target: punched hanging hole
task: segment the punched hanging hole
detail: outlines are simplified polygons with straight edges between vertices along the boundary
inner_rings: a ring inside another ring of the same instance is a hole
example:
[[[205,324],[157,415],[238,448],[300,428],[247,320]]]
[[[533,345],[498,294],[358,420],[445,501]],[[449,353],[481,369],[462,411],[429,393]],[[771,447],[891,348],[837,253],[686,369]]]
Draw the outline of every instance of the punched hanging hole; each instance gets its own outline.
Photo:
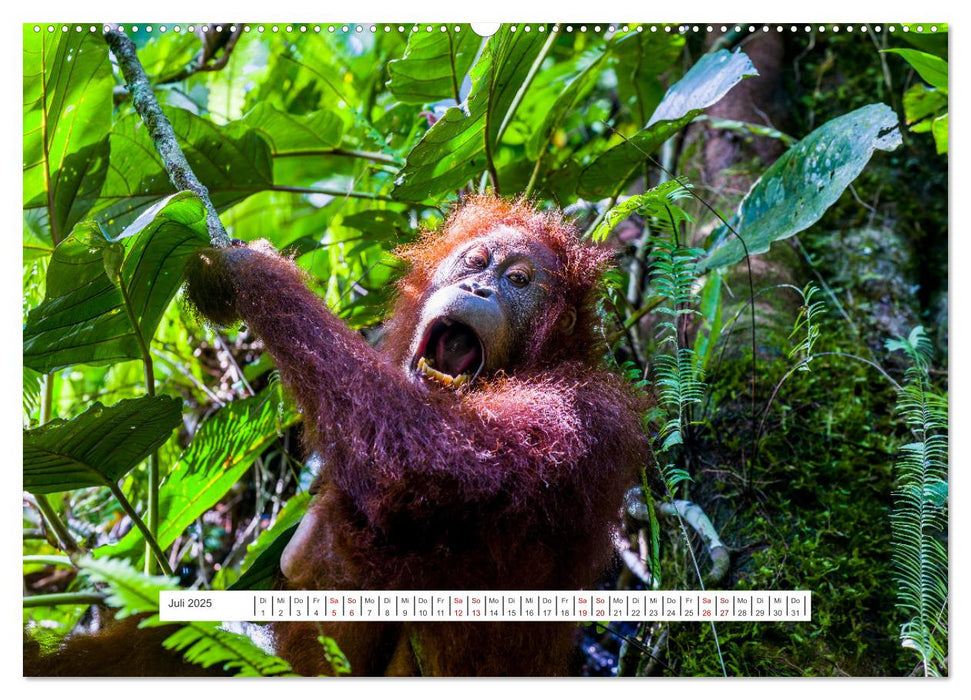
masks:
[[[480,36],[485,37],[490,37],[496,33],[501,27],[501,23],[478,23],[474,22],[470,24],[473,31]]]

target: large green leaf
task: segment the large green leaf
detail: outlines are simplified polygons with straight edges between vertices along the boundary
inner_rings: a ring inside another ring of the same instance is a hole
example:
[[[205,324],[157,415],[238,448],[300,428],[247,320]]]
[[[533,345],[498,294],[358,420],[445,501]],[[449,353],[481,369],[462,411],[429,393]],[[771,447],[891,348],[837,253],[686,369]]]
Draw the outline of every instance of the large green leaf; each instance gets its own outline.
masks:
[[[617,97],[631,111],[636,122],[644,124],[663,99],[666,91],[660,77],[678,62],[683,53],[685,36],[678,32],[632,32],[615,36],[611,50],[615,57],[614,70],[617,81]]]
[[[23,208],[43,210],[48,236],[53,235],[53,240],[61,241],[94,204],[106,175],[108,164],[108,135],[111,124],[113,80],[105,43],[100,36],[86,32],[33,32],[33,25],[24,25],[23,140]]]
[[[280,561],[283,553],[299,526],[299,522],[288,525],[281,532],[274,528],[275,537],[260,552],[238,580],[229,586],[228,590],[267,590],[272,589],[280,567]]]
[[[162,396],[125,400],[108,408],[97,402],[82,414],[71,420],[53,420],[41,427],[24,432],[23,453],[24,489],[37,494],[45,494],[93,486],[105,486],[115,483],[167,440],[171,433],[181,422],[181,400],[171,397]]]
[[[86,222],[78,225],[69,237],[56,248],[48,269],[45,301],[30,311],[23,335],[24,364],[38,371],[47,372],[80,363],[103,364],[142,357],[138,334],[147,345],[151,340],[161,317],[181,283],[186,258],[194,251],[208,243],[205,209],[200,200],[190,193],[180,193],[147,212],[122,234],[124,245],[108,241],[97,224]]]
[[[946,113],[941,116],[934,119],[932,126],[932,133],[935,140],[936,149],[938,154],[948,153],[948,145],[949,115]]]
[[[501,126],[514,100],[542,47],[545,37],[537,33],[511,32],[499,31],[490,38],[471,71],[472,89],[466,103],[461,107],[449,108],[408,155],[407,162],[396,181],[393,196],[401,200],[420,201],[463,186],[487,168],[487,154],[495,150]]]
[[[947,93],[934,88],[928,88],[924,83],[915,83],[904,93],[903,104],[907,125],[914,125],[929,116],[937,114],[939,110],[947,111],[948,103]],[[912,128],[913,132],[919,129]]]
[[[449,98],[458,101],[463,80],[474,60],[481,43],[481,38],[464,26],[463,31],[431,32],[419,32],[410,34],[403,58],[388,62],[388,70],[391,76],[388,87],[392,94],[401,102],[426,104]]]
[[[891,53],[900,55],[914,68],[924,81],[946,93],[948,89],[948,62],[929,53],[913,49],[886,49],[884,53]]]
[[[258,130],[270,145],[273,155],[292,154],[296,152],[319,151],[324,153],[340,146],[344,130],[344,122],[336,112],[324,109],[305,115],[294,115],[283,112],[266,103],[261,103],[239,120],[230,125],[235,129],[244,128],[239,134],[245,137],[245,128]]]
[[[203,423],[161,487],[159,495],[159,511],[162,517],[157,536],[160,546],[165,549],[192,523],[221,499],[284,428],[296,421],[296,413],[284,407],[278,383],[273,383],[258,396],[228,404]],[[132,530],[115,545],[98,549],[99,556],[122,556],[141,551],[141,532]]]
[[[741,203],[733,226],[745,242],[750,255],[765,252],[773,242],[793,236],[816,222],[866,166],[875,150],[893,151],[901,142],[897,117],[892,109],[882,104],[872,104],[827,122],[796,144],[774,163],[753,186]],[[730,265],[744,258],[744,250],[738,239],[723,226],[713,234],[714,244],[699,265],[702,270]]]
[[[635,175],[642,170],[647,156],[652,154],[665,141],[685,126],[705,109],[718,101],[741,80],[758,74],[748,57],[742,52],[731,53],[723,49],[704,56],[676,83],[670,88],[644,128],[634,135],[602,154],[582,172],[577,190],[580,196],[589,199],[598,199],[620,193]]]
[[[587,96],[600,78],[606,61],[607,52],[606,45],[602,44],[583,57],[583,66],[579,72],[569,77],[565,85],[562,85],[560,91],[551,107],[545,113],[540,124],[533,132],[526,144],[526,153],[529,158],[535,159],[543,153],[552,140],[556,131],[570,112],[576,108],[577,104]]]
[[[167,109],[166,113],[188,162],[198,178],[208,189],[214,205],[221,210],[273,185],[272,164],[269,145],[258,131],[231,126],[221,127],[209,120],[179,109]],[[115,124],[111,134],[111,167],[93,213],[100,224],[115,226],[126,226],[146,209],[175,192],[153,143],[138,114],[130,114]]]

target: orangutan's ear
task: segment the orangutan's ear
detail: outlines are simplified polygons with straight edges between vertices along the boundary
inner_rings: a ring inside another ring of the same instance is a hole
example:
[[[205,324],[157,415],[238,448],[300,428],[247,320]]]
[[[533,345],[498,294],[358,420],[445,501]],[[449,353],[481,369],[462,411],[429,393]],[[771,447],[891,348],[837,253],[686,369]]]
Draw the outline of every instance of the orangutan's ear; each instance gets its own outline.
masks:
[[[557,322],[557,329],[566,335],[572,334],[577,320],[577,313],[575,308],[571,306],[564,310],[564,311]]]

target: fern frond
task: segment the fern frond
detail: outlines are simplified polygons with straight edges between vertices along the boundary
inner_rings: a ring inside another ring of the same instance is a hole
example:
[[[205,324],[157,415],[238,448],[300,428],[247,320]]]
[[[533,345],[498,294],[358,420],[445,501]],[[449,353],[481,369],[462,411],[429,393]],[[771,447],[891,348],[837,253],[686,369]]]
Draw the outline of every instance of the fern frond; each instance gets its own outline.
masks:
[[[653,359],[654,387],[659,406],[666,412],[661,432],[663,443],[660,451],[666,452],[683,443],[682,429],[690,420],[692,406],[702,403],[705,392],[703,370],[692,348],[682,347],[679,330],[690,315],[701,315],[697,309],[700,301],[697,291],[697,260],[704,253],[700,249],[686,248],[678,245],[674,229],[679,219],[672,214],[666,218],[673,223],[671,232],[654,238],[654,246],[648,257],[652,291],[663,299],[655,310],[662,319],[655,326],[656,340],[659,351]],[[664,203],[667,210],[673,209],[671,203]],[[676,482],[684,479],[675,474]]]
[[[900,447],[896,467],[894,509],[891,519],[894,547],[892,563],[897,581],[898,607],[910,618],[901,625],[901,644],[919,653],[925,675],[939,675],[946,668],[947,612],[947,552],[942,540],[946,532],[948,487],[947,480],[948,438],[947,397],[933,391],[928,374],[933,348],[922,327],[916,327],[906,339],[901,338],[887,342],[887,350],[904,352],[911,361],[904,384],[898,393],[897,410],[916,440]]]
[[[666,451],[675,445],[682,443],[682,427],[687,423],[691,405],[703,403],[706,388],[703,379],[703,373],[691,348],[678,348],[671,354],[660,354],[654,358],[655,393],[659,403],[666,411],[667,419],[661,431],[664,441],[662,450]]]
[[[221,663],[223,669],[236,671],[235,675],[248,677],[277,676],[288,673],[291,669],[285,661],[267,653],[258,647],[246,636],[230,632],[219,628],[219,622],[188,622],[163,643],[166,648],[182,652],[185,660],[207,668]]]
[[[124,561],[112,559],[98,559],[89,556],[79,559],[79,569],[95,582],[107,584],[109,592],[106,602],[109,606],[116,608],[115,617],[120,619],[132,615],[153,613],[141,623],[141,626],[157,626],[164,624],[158,619],[159,592],[179,589],[177,578],[163,575],[151,576],[143,574]]]
[[[812,355],[815,344],[820,334],[820,321],[826,310],[826,304],[822,301],[814,301],[813,297],[820,291],[811,281],[801,292],[803,301],[789,337],[791,339],[795,336],[801,336],[799,342],[788,352],[788,358],[804,360],[798,367],[799,371],[812,371],[808,358]]]
[[[274,676],[288,673],[291,667],[282,660],[263,651],[246,636],[220,629],[218,622],[179,622],[180,628],[163,643],[168,648],[182,651],[186,660],[206,667],[221,664],[224,669],[237,671],[238,676]],[[178,590],[177,581],[174,577],[146,576],[123,561],[86,556],[79,560],[79,567],[93,581],[106,584],[110,592],[105,602],[117,608],[116,617],[121,618],[137,614],[147,614],[146,618],[140,623],[141,627],[160,626],[173,623],[162,622],[159,617],[159,594],[165,590]]]
[[[689,185],[675,179],[661,184],[644,193],[631,196],[610,209],[605,215],[603,220],[592,232],[591,237],[596,242],[602,242],[619,223],[636,212],[647,219],[653,219],[651,229],[666,231],[670,226],[692,221],[691,217],[681,208],[675,204],[679,200],[690,196]]]

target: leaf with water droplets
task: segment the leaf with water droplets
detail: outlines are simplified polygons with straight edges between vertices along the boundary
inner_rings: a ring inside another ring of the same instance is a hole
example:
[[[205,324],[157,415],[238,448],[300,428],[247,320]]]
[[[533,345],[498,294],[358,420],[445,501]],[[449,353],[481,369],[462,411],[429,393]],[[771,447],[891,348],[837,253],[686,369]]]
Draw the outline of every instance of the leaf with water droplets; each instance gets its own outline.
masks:
[[[896,113],[885,104],[872,104],[832,120],[815,130],[780,157],[753,186],[742,202],[732,223],[735,229],[745,242],[749,255],[766,252],[773,242],[791,237],[817,222],[865,167],[875,150],[892,151],[902,143]],[[724,225],[711,234],[714,241],[707,255],[698,263],[701,271],[734,264],[745,256],[745,250],[736,236]]]

